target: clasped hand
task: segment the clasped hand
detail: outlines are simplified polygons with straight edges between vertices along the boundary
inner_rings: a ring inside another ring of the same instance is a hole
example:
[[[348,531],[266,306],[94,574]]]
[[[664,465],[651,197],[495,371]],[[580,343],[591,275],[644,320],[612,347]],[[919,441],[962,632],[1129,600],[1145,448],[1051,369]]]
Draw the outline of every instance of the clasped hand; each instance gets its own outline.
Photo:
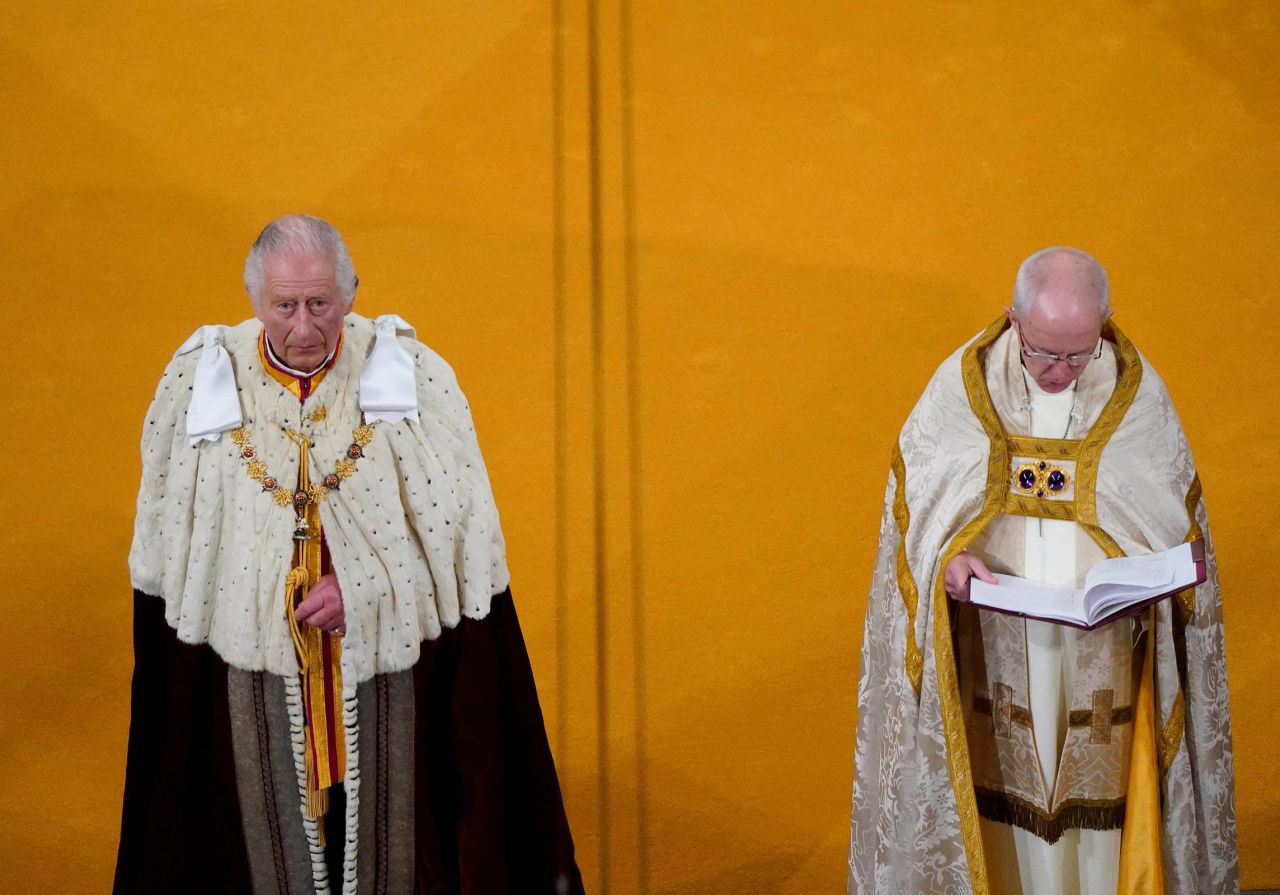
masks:
[[[307,596],[296,608],[294,612],[296,620],[340,636],[346,634],[345,615],[341,590],[336,574],[330,573],[320,577],[310,588]]]

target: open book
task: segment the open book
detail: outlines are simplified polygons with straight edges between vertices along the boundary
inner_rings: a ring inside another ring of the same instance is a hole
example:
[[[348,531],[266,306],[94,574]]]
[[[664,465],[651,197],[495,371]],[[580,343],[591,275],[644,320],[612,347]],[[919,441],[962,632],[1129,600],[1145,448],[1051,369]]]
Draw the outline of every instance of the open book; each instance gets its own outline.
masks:
[[[1104,559],[1088,570],[1083,588],[1077,589],[1055,587],[1016,576],[995,573],[998,585],[987,584],[976,578],[970,579],[970,602],[988,609],[1090,629],[1133,613],[1152,603],[1203,582],[1206,575],[1203,540],[1196,540],[1156,554]]]

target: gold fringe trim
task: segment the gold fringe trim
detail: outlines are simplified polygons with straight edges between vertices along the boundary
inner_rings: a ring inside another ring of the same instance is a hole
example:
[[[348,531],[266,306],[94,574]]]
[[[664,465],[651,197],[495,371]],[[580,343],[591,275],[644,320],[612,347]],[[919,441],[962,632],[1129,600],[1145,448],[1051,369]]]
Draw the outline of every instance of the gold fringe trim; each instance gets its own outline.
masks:
[[[895,481],[895,492],[893,510],[899,538],[896,560],[896,570],[899,589],[907,616],[905,654],[905,664],[906,672],[918,699],[920,694],[923,671],[923,656],[915,640],[915,624],[918,607],[918,589],[911,571],[907,555],[907,536],[910,524],[910,513],[906,498],[906,475],[905,464],[899,445],[895,443],[891,465]]]
[[[1065,803],[1053,814],[1049,814],[1028,802],[1006,793],[978,788],[975,794],[981,816],[987,819],[1023,829],[1052,844],[1059,840],[1066,831],[1073,829],[1106,830],[1121,829],[1125,815],[1125,799],[1101,800],[1072,800]]]
[[[329,805],[329,796],[328,789],[318,789],[313,786],[312,782],[315,772],[313,756],[310,747],[304,747],[304,762],[306,778],[306,785],[304,805],[306,816],[317,820],[316,829],[318,841],[321,848],[326,847],[325,832],[325,823],[321,820],[328,811]]]

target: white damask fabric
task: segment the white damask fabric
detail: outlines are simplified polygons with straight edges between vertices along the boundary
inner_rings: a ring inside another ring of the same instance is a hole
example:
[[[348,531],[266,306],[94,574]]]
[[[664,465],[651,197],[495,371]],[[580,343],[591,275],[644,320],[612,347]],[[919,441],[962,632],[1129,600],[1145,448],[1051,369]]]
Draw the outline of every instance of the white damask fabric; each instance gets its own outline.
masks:
[[[982,533],[976,529],[1000,510],[1009,489],[1008,437],[1029,434],[1026,396],[1012,333],[996,322],[940,366],[901,431],[888,484],[864,633],[856,740],[848,886],[849,893],[991,893],[980,832],[958,683],[972,669],[956,668],[950,612],[941,586],[942,562]],[[1219,587],[1212,544],[1190,450],[1161,379],[1116,328],[1110,327],[1103,358],[1090,364],[1077,383],[1082,428],[1072,438],[1093,439],[1101,454],[1073,469],[1081,517],[1128,555],[1155,553],[1203,533],[1209,574],[1185,616],[1175,600],[1161,601],[1155,614],[1156,726],[1169,762],[1160,775],[1165,892],[1183,895],[1238,892],[1231,742]],[[1180,676],[1175,641],[1185,642],[1185,677]]]

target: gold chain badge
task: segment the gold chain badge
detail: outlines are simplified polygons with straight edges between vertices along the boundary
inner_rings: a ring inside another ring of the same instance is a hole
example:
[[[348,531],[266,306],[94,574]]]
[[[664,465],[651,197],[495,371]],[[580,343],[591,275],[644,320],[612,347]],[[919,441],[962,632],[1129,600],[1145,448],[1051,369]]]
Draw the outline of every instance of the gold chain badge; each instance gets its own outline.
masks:
[[[245,461],[245,470],[250,479],[260,484],[264,492],[270,493],[277,506],[284,507],[292,506],[300,515],[309,503],[320,503],[326,499],[329,491],[339,489],[341,482],[355,473],[358,460],[364,457],[364,448],[373,440],[373,426],[362,425],[353,430],[353,439],[344,456],[335,463],[333,472],[325,475],[319,483],[312,483],[306,488],[293,492],[281,487],[278,478],[269,474],[265,463],[259,459],[247,426],[230,431],[230,441],[240,449],[240,458]]]

